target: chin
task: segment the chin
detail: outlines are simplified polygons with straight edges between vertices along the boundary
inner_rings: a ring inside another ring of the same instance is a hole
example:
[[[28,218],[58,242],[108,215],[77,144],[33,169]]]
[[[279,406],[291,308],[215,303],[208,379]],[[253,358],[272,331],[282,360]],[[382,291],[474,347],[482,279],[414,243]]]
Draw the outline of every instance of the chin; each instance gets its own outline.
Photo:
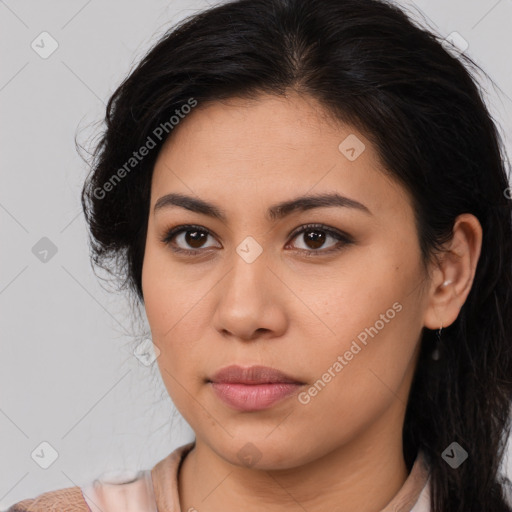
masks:
[[[260,429],[258,433],[254,435],[240,432],[232,438],[227,439],[221,447],[217,442],[210,446],[217,454],[228,462],[237,466],[262,470],[268,470],[289,469],[305,463],[309,461],[307,453],[298,453],[297,447],[304,448],[303,442],[292,440],[291,435],[275,433],[268,435],[272,429]]]

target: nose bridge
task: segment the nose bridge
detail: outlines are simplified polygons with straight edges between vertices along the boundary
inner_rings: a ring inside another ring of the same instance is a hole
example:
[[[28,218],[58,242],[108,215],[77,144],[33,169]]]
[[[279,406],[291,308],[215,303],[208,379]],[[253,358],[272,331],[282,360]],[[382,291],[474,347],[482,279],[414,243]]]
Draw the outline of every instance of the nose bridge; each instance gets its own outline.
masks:
[[[253,237],[247,237],[235,248],[235,252],[232,256],[232,268],[227,277],[226,282],[226,288],[223,292],[226,297],[230,297],[242,303],[248,298],[254,301],[254,297],[265,294],[264,288],[267,284],[268,274],[272,275],[267,266],[267,258],[262,246]]]
[[[248,339],[252,338],[257,330],[262,329],[273,331],[274,333],[281,332],[285,325],[285,316],[276,297],[276,287],[271,282],[276,278],[267,266],[268,260],[264,251],[258,249],[252,240],[244,240],[237,248],[231,259],[231,269],[223,280],[219,292],[214,319],[215,328],[220,331],[228,332],[237,337]]]

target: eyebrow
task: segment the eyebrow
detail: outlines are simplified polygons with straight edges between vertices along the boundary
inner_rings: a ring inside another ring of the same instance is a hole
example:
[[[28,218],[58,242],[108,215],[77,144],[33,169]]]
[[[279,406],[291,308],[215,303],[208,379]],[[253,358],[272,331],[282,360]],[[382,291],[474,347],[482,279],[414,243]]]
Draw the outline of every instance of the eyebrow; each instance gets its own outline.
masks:
[[[334,207],[344,207],[356,209],[365,213],[372,215],[371,211],[363,204],[355,200],[341,195],[337,193],[324,193],[326,194],[310,195],[298,197],[294,199],[278,203],[268,208],[266,218],[271,221],[275,221],[283,218],[296,211],[307,211],[315,208]],[[201,199],[178,193],[171,193],[159,198],[156,202],[154,208],[154,212],[165,208],[174,207],[180,207],[190,211],[202,214],[227,222],[227,216],[225,211],[212,204]]]

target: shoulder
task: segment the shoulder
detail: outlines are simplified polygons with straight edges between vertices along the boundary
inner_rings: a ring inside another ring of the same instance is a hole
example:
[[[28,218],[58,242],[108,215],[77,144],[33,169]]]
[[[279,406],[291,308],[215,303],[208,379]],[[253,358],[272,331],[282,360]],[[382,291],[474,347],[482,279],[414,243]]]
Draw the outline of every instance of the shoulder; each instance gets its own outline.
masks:
[[[177,448],[163,459],[158,462],[152,469],[138,471],[134,473],[99,478],[84,485],[60,489],[44,493],[33,499],[27,499],[14,504],[5,512],[126,512],[126,503],[130,503],[136,510],[155,512],[159,510],[179,510],[178,483],[178,474],[181,463],[186,455],[196,445],[194,441]]]
[[[90,512],[79,485],[73,487],[65,488],[47,492],[41,494],[35,498],[23,500],[12,505],[6,512],[49,512],[53,511],[80,512]]]

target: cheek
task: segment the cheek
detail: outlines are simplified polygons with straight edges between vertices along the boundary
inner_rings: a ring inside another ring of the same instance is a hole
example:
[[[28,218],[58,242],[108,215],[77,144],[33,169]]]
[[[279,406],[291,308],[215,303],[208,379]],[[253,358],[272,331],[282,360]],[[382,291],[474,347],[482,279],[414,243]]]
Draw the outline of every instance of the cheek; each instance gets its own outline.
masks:
[[[166,333],[172,325],[172,313],[175,309],[171,301],[171,294],[165,292],[165,281],[159,277],[158,273],[154,267],[150,267],[150,263],[144,268],[142,281],[144,297],[144,304],[146,313],[152,334],[154,343],[160,345],[164,338]]]
[[[176,407],[182,414],[187,415],[190,400],[183,388],[191,389],[191,385],[187,380],[194,374],[189,350],[183,341],[185,323],[187,318],[184,303],[180,300],[181,294],[176,291],[176,283],[165,271],[165,267],[159,266],[149,250],[144,264],[142,280],[146,315],[149,323],[153,342],[160,352],[156,360],[164,384],[168,394]],[[190,338],[188,338],[189,343],[188,348],[190,348]]]
[[[306,356],[311,363],[312,377],[321,380],[318,395],[323,394],[326,401],[342,404],[356,404],[352,399],[367,400],[368,405],[377,397],[389,397],[390,389],[397,390],[408,369],[421,332],[421,298],[419,285],[422,281],[422,273],[414,258],[407,259],[395,254],[383,254],[375,255],[367,260],[361,258],[350,266],[350,271],[339,271],[334,282],[332,277],[323,281],[316,281],[317,293],[311,288],[308,302],[318,318],[316,332],[312,329],[310,336],[317,339],[316,343],[305,343]],[[325,382],[329,390],[323,391]]]
[[[376,308],[376,312],[384,314],[389,323],[374,315],[361,315],[352,320],[350,327],[340,324],[335,327],[338,337],[336,341],[323,344],[322,349],[312,350],[308,347],[306,357],[310,362],[310,384],[298,398],[301,414],[296,416],[306,429],[308,424],[320,422],[326,438],[348,438],[372,423],[394,405],[398,407],[408,401],[402,387],[406,381],[414,363],[412,358],[416,344],[410,328],[412,309],[402,302],[393,309],[387,308],[387,302],[383,300],[383,308]]]
[[[185,373],[178,349],[180,343],[175,343],[179,330],[180,306],[179,301],[175,301],[176,295],[173,284],[159,256],[157,250],[147,245],[142,270],[142,285],[144,297],[144,306],[151,332],[152,341],[159,351],[157,362],[164,383],[170,396],[173,400],[179,397],[179,390],[176,382],[181,382]]]
[[[156,244],[147,242],[142,271],[142,286],[144,297],[144,305],[154,340],[158,344],[164,343],[179,326],[179,319],[193,306],[187,298],[187,290],[191,289],[180,278],[180,273],[170,262],[169,255],[166,250],[156,246]]]
[[[400,275],[394,275],[393,270],[397,265],[383,262],[383,258],[367,261],[361,261],[361,256],[352,260],[344,259],[343,264],[329,272],[318,272],[313,275],[305,273],[295,275],[294,290],[311,311],[298,322],[307,322],[316,333],[316,337],[324,340],[321,345],[325,347],[330,346],[335,350],[348,349],[353,338],[378,322],[377,329],[389,331],[388,325],[397,321],[399,305],[392,307],[403,298],[410,278],[403,273],[411,274],[410,268]],[[360,338],[364,343],[364,334]]]
[[[204,303],[199,299],[205,294],[204,287],[191,285],[190,279],[185,279],[184,274],[171,265],[167,254],[159,248],[148,247],[145,256],[142,272],[142,282],[145,309],[152,336],[152,341],[160,351],[157,361],[165,384],[173,399],[181,394],[179,384],[197,377],[197,371],[194,371],[194,362],[200,354],[200,337],[201,322],[196,321],[205,317]]]

